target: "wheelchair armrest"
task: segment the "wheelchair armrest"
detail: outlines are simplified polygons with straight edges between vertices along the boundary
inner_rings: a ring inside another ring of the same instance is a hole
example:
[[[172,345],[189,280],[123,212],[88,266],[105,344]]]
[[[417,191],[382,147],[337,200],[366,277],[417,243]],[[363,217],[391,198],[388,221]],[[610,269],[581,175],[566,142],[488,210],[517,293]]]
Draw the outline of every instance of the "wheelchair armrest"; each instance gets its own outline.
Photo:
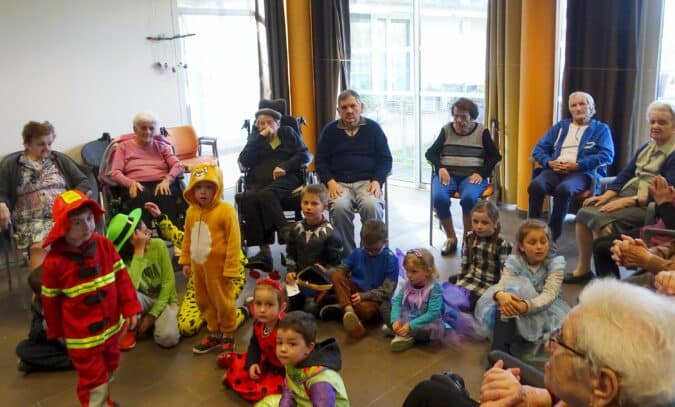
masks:
[[[488,361],[490,365],[494,365],[498,360],[502,360],[504,363],[504,368],[520,368],[520,380],[522,384],[528,385],[541,388],[545,388],[544,375],[541,371],[517,358],[502,351],[496,350],[489,352]]]
[[[655,227],[645,227],[643,230],[643,236],[644,242],[648,245],[646,246],[651,246],[651,239],[656,236],[660,235],[661,236],[665,236],[675,238],[675,230],[671,229],[663,229]]]
[[[202,146],[210,146],[212,150],[212,156],[218,158],[217,138],[209,137],[199,137],[198,140],[198,153],[201,157],[202,153]]]
[[[243,175],[237,179],[235,186],[235,189],[237,194],[242,193],[245,191],[245,176]]]

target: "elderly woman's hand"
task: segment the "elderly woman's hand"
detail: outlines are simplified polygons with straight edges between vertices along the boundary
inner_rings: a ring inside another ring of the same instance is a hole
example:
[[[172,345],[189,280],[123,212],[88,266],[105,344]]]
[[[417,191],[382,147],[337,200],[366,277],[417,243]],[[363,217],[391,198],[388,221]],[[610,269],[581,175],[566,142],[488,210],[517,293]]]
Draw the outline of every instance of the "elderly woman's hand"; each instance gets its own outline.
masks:
[[[655,287],[657,291],[663,294],[668,295],[675,295],[675,271],[661,271],[656,275],[655,280]]]
[[[649,193],[653,196],[656,203],[658,205],[675,200],[675,187],[669,186],[665,178],[660,175],[656,175],[653,179],[652,183],[648,186]]]
[[[451,179],[451,177],[449,173],[446,168],[440,168],[438,171],[439,176],[441,184],[444,185],[448,185]]]
[[[276,180],[286,175],[286,172],[283,168],[279,167],[275,167],[273,170],[273,179]]]
[[[480,390],[480,398],[481,406],[516,406],[525,401],[525,391],[519,381],[519,369],[503,369],[504,363],[500,360],[484,374],[484,378]]]
[[[624,241],[620,243],[621,259],[620,265],[631,268],[645,267],[651,256],[651,254],[643,241],[639,239],[636,239],[631,241]]]
[[[604,213],[608,213],[616,211],[620,209],[627,208],[635,206],[635,199],[632,197],[621,197],[623,198],[618,198],[611,201],[600,207],[600,212]]]
[[[6,204],[4,202],[0,203],[0,229],[5,230],[9,229],[9,225],[11,222],[11,214],[9,209]]]
[[[171,195],[170,184],[172,183],[168,179],[164,179],[158,184],[157,185],[154,192],[155,196],[164,195]]]
[[[134,199],[138,196],[138,192],[142,192],[144,189],[143,185],[139,182],[133,181],[129,188],[129,194],[130,198]]]
[[[594,196],[590,197],[585,200],[584,200],[582,205],[583,207],[600,206],[606,203],[609,199],[609,197],[607,197],[603,194],[604,195]]]

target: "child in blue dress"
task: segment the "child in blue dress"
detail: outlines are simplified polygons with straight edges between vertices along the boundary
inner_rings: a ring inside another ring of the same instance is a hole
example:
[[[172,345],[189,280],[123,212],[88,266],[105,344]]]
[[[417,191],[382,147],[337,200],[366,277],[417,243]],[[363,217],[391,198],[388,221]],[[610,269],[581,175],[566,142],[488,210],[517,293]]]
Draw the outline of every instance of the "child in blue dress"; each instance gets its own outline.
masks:
[[[512,344],[520,338],[535,343],[545,340],[557,329],[561,327],[563,319],[570,309],[561,296],[561,288],[566,260],[561,256],[549,258],[549,243],[551,239],[551,233],[547,225],[540,220],[530,219],[523,222],[517,231],[516,238],[518,251],[507,258],[499,282],[487,290],[478,301],[475,313],[476,318],[483,326],[488,335],[492,336],[491,350],[500,350],[510,353]]]

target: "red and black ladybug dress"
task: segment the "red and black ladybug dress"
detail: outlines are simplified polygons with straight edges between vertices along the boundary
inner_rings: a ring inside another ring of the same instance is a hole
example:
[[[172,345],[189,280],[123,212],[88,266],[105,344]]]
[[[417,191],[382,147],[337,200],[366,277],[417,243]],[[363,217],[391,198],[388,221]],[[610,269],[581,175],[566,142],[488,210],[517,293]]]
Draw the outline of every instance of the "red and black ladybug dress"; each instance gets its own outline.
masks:
[[[284,386],[285,370],[283,366],[276,356],[276,337],[277,329],[276,325],[268,331],[262,322],[255,321],[251,338],[247,353],[234,353],[230,364],[227,368],[224,384],[231,388],[243,398],[250,401],[257,401],[271,394],[281,394]],[[255,380],[249,377],[249,367],[257,362],[260,366],[261,372],[259,379]]]

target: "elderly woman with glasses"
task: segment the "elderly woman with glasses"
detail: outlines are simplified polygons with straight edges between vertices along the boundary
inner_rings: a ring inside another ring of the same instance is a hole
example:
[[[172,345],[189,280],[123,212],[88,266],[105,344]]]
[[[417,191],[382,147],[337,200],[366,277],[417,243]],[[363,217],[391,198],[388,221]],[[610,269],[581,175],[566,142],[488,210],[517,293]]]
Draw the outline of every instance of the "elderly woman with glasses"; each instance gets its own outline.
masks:
[[[431,185],[433,207],[446,234],[447,239],[441,251],[442,256],[447,256],[455,252],[458,242],[450,211],[450,198],[459,190],[463,216],[463,226],[464,236],[471,230],[471,210],[488,184],[487,179],[501,158],[488,129],[476,121],[478,114],[478,107],[473,101],[460,97],[452,106],[451,111],[454,120],[448,123],[442,128],[438,137],[425,153],[426,159],[431,163],[433,170]]]
[[[673,299],[637,286],[611,279],[603,279],[592,283],[581,292],[578,305],[568,314],[560,331],[550,339],[548,346],[550,357],[544,371],[545,389],[521,385],[518,370],[504,369],[503,361],[499,361],[484,374],[480,394],[480,407],[525,405],[536,407],[562,406],[654,407],[675,406],[675,307]],[[478,402],[472,400],[459,389],[433,381],[426,381],[418,384],[405,401],[404,406],[479,406]]]

